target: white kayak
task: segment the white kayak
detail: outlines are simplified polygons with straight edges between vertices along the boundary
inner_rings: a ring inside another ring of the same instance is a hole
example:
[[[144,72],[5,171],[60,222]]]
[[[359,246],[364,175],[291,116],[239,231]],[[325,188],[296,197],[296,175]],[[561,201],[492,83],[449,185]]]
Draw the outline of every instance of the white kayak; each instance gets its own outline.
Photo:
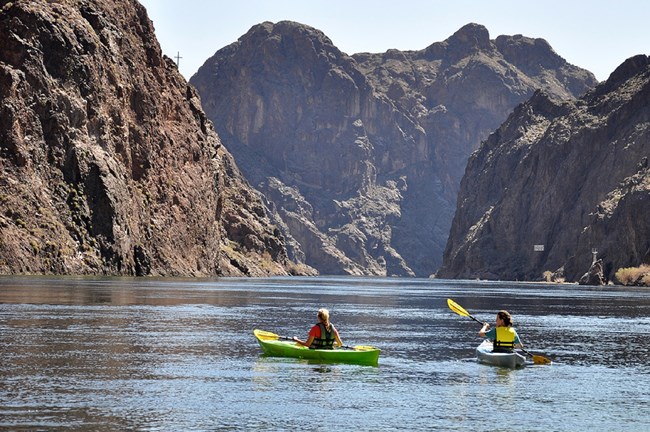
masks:
[[[522,355],[516,352],[509,353],[497,352],[493,352],[493,342],[489,340],[484,340],[476,349],[478,360],[482,363],[501,367],[512,368],[523,367],[525,364],[525,356]]]

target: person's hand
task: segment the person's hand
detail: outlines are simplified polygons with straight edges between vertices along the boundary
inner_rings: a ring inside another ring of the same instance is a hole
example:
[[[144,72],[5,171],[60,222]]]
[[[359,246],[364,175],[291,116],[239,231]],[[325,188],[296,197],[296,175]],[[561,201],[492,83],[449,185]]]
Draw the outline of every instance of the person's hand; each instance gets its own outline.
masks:
[[[490,328],[490,324],[486,322],[485,324],[484,322],[484,327],[485,329],[489,329]]]

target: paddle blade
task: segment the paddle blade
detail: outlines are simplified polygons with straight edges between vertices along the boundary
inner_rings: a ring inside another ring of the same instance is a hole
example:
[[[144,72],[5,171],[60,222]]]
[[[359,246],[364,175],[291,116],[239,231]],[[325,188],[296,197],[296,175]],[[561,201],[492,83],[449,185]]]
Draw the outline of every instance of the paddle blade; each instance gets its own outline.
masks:
[[[521,349],[523,352],[531,357],[535,365],[536,364],[542,364],[546,365],[547,364],[551,364],[552,362],[550,359],[540,355],[535,355],[524,349],[522,347]]]
[[[451,299],[447,299],[447,303],[450,309],[454,312],[461,316],[470,317],[470,314],[463,308]]]
[[[355,349],[353,350],[360,351],[368,351],[377,350],[378,348],[372,346],[362,345],[357,345],[351,348]]]
[[[379,349],[373,346],[363,345],[350,346],[348,345],[343,345],[338,348],[340,348],[358,351],[368,351],[377,350]]]
[[[263,340],[276,340],[280,339],[280,336],[276,334],[270,332],[257,329],[254,330],[254,335]]]
[[[539,355],[532,355],[532,357],[534,364],[542,364],[546,365],[547,364],[551,364],[552,362],[551,360],[543,356]]]

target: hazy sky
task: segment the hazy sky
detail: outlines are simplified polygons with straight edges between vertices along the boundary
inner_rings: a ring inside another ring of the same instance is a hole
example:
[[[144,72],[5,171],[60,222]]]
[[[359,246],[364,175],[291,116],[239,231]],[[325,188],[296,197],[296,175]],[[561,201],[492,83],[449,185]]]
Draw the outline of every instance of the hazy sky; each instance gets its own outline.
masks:
[[[467,23],[473,22],[486,26],[492,40],[501,35],[523,35],[547,40],[558,54],[574,65],[590,70],[600,80],[605,80],[613,70],[627,58],[637,54],[650,54],[650,0],[541,0],[537,1],[475,0],[405,0],[399,1],[373,0],[141,0],[154,24],[157,37],[165,54],[173,58],[180,52],[180,71],[188,80],[208,58],[221,48],[234,42],[256,24],[266,21],[275,22],[289,20],[309,25],[321,31],[330,38],[336,47],[348,54],[363,52],[379,53],[394,48],[401,50],[421,50],[435,42],[443,41]]]

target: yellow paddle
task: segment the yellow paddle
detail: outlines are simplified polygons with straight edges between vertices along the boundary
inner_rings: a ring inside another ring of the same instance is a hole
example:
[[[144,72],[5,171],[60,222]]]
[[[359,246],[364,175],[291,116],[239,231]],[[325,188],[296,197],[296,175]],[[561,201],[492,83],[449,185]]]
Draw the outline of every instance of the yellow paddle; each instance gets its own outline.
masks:
[[[255,329],[254,333],[259,339],[266,340],[286,340],[293,341],[293,338],[286,337],[284,336],[280,336],[271,332],[266,331],[257,329]],[[343,348],[350,349],[358,351],[367,351],[374,350],[379,349],[373,346],[363,345],[358,345],[353,347],[351,346],[344,345],[340,347]]]
[[[457,314],[463,316],[468,317],[477,322],[483,325],[484,323],[480,321],[470,314],[462,307],[452,300],[447,298],[447,303],[450,309]],[[553,362],[550,359],[540,355],[535,355],[522,348],[520,348],[523,352],[532,357],[534,364],[549,364]]]

